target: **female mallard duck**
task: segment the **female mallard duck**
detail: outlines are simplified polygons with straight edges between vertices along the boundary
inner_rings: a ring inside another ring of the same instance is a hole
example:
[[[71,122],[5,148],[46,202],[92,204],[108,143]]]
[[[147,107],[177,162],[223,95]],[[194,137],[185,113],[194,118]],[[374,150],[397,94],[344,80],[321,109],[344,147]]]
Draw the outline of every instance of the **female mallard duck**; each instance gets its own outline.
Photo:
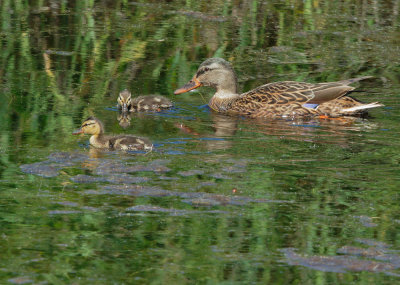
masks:
[[[140,150],[151,151],[153,146],[149,140],[145,138],[141,138],[127,135],[111,136],[104,135],[104,127],[101,121],[93,117],[90,117],[82,123],[81,128],[73,132],[74,135],[82,133],[92,135],[89,140],[90,144],[96,148],[108,149],[123,150],[134,150],[132,151]]]
[[[358,115],[367,109],[378,107],[383,105],[377,102],[366,104],[362,103],[355,99],[345,95],[354,88],[347,85],[371,77],[367,76],[334,82],[324,83],[310,83],[287,81],[271,83],[264,85],[240,95],[237,92],[237,81],[235,73],[230,63],[220,58],[210,58],[203,62],[198,69],[192,80],[174,92],[176,94],[180,94],[202,86],[211,86],[216,88],[216,92],[209,102],[210,108],[218,112],[239,115],[243,115],[255,118],[266,118],[287,117],[292,118],[300,116],[326,116],[333,117],[347,115]]]
[[[173,106],[172,102],[167,98],[160,95],[155,95],[139,96],[131,100],[131,92],[125,89],[119,93],[118,100],[117,98],[118,104],[118,108],[123,112],[130,112],[153,111],[159,111],[170,108]]]

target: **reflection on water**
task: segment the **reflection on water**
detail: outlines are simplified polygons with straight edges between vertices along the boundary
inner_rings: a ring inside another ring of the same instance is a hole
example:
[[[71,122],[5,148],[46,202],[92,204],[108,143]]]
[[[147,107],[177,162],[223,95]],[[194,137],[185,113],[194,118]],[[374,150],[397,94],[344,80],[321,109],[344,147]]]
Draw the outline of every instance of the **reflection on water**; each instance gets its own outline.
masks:
[[[398,137],[400,132],[399,91],[399,1],[214,1],[212,5],[203,1],[182,2],[70,1],[1,1],[0,102],[0,139],[0,251],[0,284],[161,283],[256,283],[393,284],[398,282],[399,188],[400,159]],[[339,120],[259,121],[216,114],[203,107],[214,91],[206,89],[179,96],[172,95],[174,90],[189,80],[203,60],[213,56],[222,57],[232,62],[238,75],[240,92],[269,82],[283,80],[323,82],[370,75],[377,79],[361,83],[357,88],[366,92],[356,97],[368,102],[381,101],[386,107],[371,111],[372,119],[343,118]],[[133,134],[150,138],[156,146],[153,152],[146,154],[99,150],[88,146],[87,138],[78,141],[69,133],[88,116],[100,117],[111,134]],[[139,113],[121,116],[114,106],[118,93],[126,88],[137,94],[161,94],[174,101],[175,108],[159,113]]]
[[[318,143],[326,143],[344,146],[351,142],[354,133],[373,130],[377,130],[380,126],[375,122],[353,117],[343,117],[345,118],[322,119],[309,120],[305,121],[301,120],[295,121],[290,120],[288,121],[281,120],[269,121],[244,121],[243,123],[254,132],[274,136],[280,137],[285,139]]]
[[[221,150],[228,149],[232,147],[233,141],[230,137],[234,136],[237,130],[238,118],[224,115],[212,112],[211,117],[213,123],[212,126],[214,128],[214,132],[213,136],[216,138],[220,138],[220,140],[210,140],[206,141],[206,148],[209,150]]]
[[[132,114],[124,112],[126,113],[119,113],[117,117],[117,119],[119,123],[120,126],[125,129],[129,127],[131,123],[131,115]]]

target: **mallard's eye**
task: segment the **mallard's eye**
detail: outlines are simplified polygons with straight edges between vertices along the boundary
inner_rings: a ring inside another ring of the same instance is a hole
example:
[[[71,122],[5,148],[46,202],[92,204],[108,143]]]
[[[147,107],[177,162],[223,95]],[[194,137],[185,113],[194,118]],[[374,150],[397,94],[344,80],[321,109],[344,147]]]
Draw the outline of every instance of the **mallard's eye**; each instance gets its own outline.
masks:
[[[196,76],[198,77],[203,74],[209,71],[211,69],[207,67],[205,67],[203,68],[197,72]]]

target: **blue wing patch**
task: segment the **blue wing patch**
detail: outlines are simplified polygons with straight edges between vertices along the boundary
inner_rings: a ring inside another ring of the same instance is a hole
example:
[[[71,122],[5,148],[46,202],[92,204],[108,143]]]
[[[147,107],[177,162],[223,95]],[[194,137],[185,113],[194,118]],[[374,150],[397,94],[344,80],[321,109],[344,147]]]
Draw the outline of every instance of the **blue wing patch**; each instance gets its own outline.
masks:
[[[308,108],[315,109],[320,105],[318,104],[306,103],[302,105],[304,106],[302,107]]]

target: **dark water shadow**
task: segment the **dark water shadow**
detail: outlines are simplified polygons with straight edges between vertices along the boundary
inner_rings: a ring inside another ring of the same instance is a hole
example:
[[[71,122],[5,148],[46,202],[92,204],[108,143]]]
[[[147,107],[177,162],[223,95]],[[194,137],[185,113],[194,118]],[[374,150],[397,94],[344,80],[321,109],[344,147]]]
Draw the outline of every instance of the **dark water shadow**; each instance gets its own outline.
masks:
[[[286,258],[282,261],[290,265],[299,265],[320,271],[341,273],[366,271],[376,273],[383,273],[392,276],[400,277],[400,273],[393,271],[400,268],[400,254],[396,251],[390,249],[389,245],[374,240],[356,239],[356,241],[370,247],[365,248],[354,246],[344,246],[338,249],[337,253],[342,255],[328,256],[314,256],[299,254],[295,248],[285,248],[280,250]]]

